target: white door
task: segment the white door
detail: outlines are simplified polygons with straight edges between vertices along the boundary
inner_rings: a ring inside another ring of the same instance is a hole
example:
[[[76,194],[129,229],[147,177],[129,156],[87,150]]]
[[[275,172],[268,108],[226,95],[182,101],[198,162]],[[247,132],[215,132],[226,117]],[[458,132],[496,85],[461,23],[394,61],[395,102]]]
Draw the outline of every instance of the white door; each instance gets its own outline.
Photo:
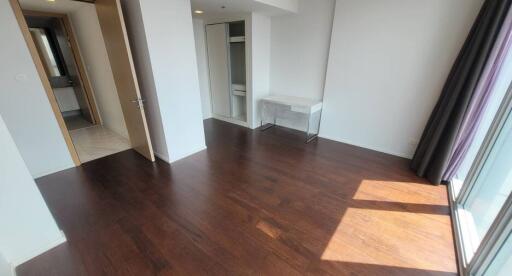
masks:
[[[226,117],[230,117],[231,113],[230,106],[230,93],[228,55],[228,47],[227,24],[220,24],[206,25],[207,46],[209,66],[210,86],[212,101],[212,111],[214,114]]]

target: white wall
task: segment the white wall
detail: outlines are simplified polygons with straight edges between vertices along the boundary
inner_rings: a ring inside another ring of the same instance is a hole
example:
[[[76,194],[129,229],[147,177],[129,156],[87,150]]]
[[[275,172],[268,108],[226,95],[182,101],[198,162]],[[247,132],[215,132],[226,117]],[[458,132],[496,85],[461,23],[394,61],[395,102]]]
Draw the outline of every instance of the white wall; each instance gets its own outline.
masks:
[[[129,138],[114,80],[106,49],[97,15],[94,5],[85,5],[78,10],[71,13],[70,16],[76,38],[79,45],[80,49],[90,82],[94,91],[94,95],[99,112],[102,120],[102,124],[107,128],[124,137]]]
[[[54,94],[60,110],[62,112],[72,111],[76,110],[80,110],[80,107],[75,94],[73,87],[66,87],[62,88],[53,88],[53,92]]]
[[[272,17],[271,22],[271,53],[270,84],[271,92],[276,94],[310,98],[318,100],[323,99],[323,94],[332,27],[335,0],[314,1],[306,0],[301,0],[299,13]]]
[[[3,254],[0,250],[0,275],[7,276],[11,276],[15,275],[14,272],[14,267],[7,261],[3,255]]]
[[[206,46],[204,22],[202,19],[194,18],[193,23],[197,61],[198,73],[202,107],[202,111],[203,119],[207,119],[212,117],[211,110],[211,101],[209,79],[209,71],[208,66]]]
[[[335,0],[314,1],[308,0],[299,0],[299,13],[272,17],[271,22],[271,55],[270,78],[270,92],[274,94],[293,96],[322,100],[325,81],[334,13]],[[287,119],[280,118],[276,124],[301,130],[305,130],[307,126],[306,118],[296,117],[291,117]]]
[[[432,0],[428,1],[388,0],[377,1],[367,0],[338,0],[336,6],[324,98],[324,108],[320,136],[404,157],[411,157],[448,74],[476,16],[483,0]]]
[[[251,20],[251,32],[246,43],[250,43],[251,46],[250,53],[245,53],[251,57],[251,63],[252,65],[248,73],[251,79],[247,81],[248,85],[252,83],[252,89],[249,94],[248,98],[252,104],[248,112],[249,125],[253,128],[260,126],[260,114],[259,109],[260,99],[269,94],[270,94],[270,61],[271,39],[271,22],[270,17],[260,14],[252,13]]]
[[[0,235],[0,251],[4,255],[5,261],[15,266],[20,264],[25,261],[65,241],[65,239],[58,228],[22,158],[1,116],[0,117],[0,161],[0,216],[1,220]]]
[[[127,12],[127,21],[134,21],[128,23],[132,46],[136,56],[149,56],[150,63],[138,61],[138,71],[141,66],[145,73],[139,75],[143,82],[148,83],[143,92],[151,95],[158,103],[163,132],[156,138],[165,141],[168,157],[161,153],[159,157],[172,162],[185,157],[198,151],[205,149],[205,142],[202,118],[201,100],[192,21],[190,0],[178,0],[166,1],[144,0],[139,3],[139,7],[131,1],[123,1]],[[148,112],[158,112],[158,110],[148,108]],[[152,88],[151,82],[155,82]]]
[[[2,86],[0,93],[1,98],[0,105],[0,113],[11,133],[21,154],[27,165],[32,176],[37,177],[74,166],[60,129],[53,113],[32,59],[8,1],[0,1],[0,37],[3,37],[0,41],[1,48],[0,55],[0,82]]]

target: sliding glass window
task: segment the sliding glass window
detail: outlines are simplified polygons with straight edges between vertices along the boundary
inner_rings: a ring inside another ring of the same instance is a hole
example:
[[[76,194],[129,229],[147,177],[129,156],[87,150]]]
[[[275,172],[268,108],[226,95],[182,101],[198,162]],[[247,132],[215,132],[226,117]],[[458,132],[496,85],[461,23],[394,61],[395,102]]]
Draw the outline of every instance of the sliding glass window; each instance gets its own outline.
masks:
[[[504,97],[485,138],[481,143],[481,146],[472,163],[471,168],[464,180],[459,193],[455,196],[453,184],[451,186],[452,196],[456,197],[454,201],[454,223],[457,236],[458,247],[462,254],[463,275],[498,275],[506,270],[512,276],[510,268],[512,261],[510,257],[512,248],[510,234],[510,219],[512,212],[512,198],[511,194],[512,188],[512,91],[510,87]]]

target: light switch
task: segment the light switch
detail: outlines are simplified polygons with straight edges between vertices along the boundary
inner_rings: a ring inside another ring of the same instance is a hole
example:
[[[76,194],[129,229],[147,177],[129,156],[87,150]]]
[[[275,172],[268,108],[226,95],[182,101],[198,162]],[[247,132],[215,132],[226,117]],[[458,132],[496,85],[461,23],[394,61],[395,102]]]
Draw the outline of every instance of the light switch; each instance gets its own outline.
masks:
[[[19,81],[26,81],[27,79],[27,75],[25,74],[17,74],[15,77],[16,80]]]

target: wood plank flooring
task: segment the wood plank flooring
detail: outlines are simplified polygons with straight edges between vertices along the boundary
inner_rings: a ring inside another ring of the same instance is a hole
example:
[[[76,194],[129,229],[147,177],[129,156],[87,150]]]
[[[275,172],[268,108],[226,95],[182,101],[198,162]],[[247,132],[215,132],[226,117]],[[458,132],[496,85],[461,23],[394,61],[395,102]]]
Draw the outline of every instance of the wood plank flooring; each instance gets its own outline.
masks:
[[[93,161],[81,166],[38,179],[37,183],[58,224],[67,236],[68,242],[18,267],[18,275],[309,275],[457,275],[446,187],[429,185],[409,171],[407,160],[323,139],[307,144],[303,143],[303,133],[281,128],[273,128],[263,132],[250,130],[215,120],[206,120],[205,125],[208,149],[170,165],[160,161],[152,164],[130,150]]]

